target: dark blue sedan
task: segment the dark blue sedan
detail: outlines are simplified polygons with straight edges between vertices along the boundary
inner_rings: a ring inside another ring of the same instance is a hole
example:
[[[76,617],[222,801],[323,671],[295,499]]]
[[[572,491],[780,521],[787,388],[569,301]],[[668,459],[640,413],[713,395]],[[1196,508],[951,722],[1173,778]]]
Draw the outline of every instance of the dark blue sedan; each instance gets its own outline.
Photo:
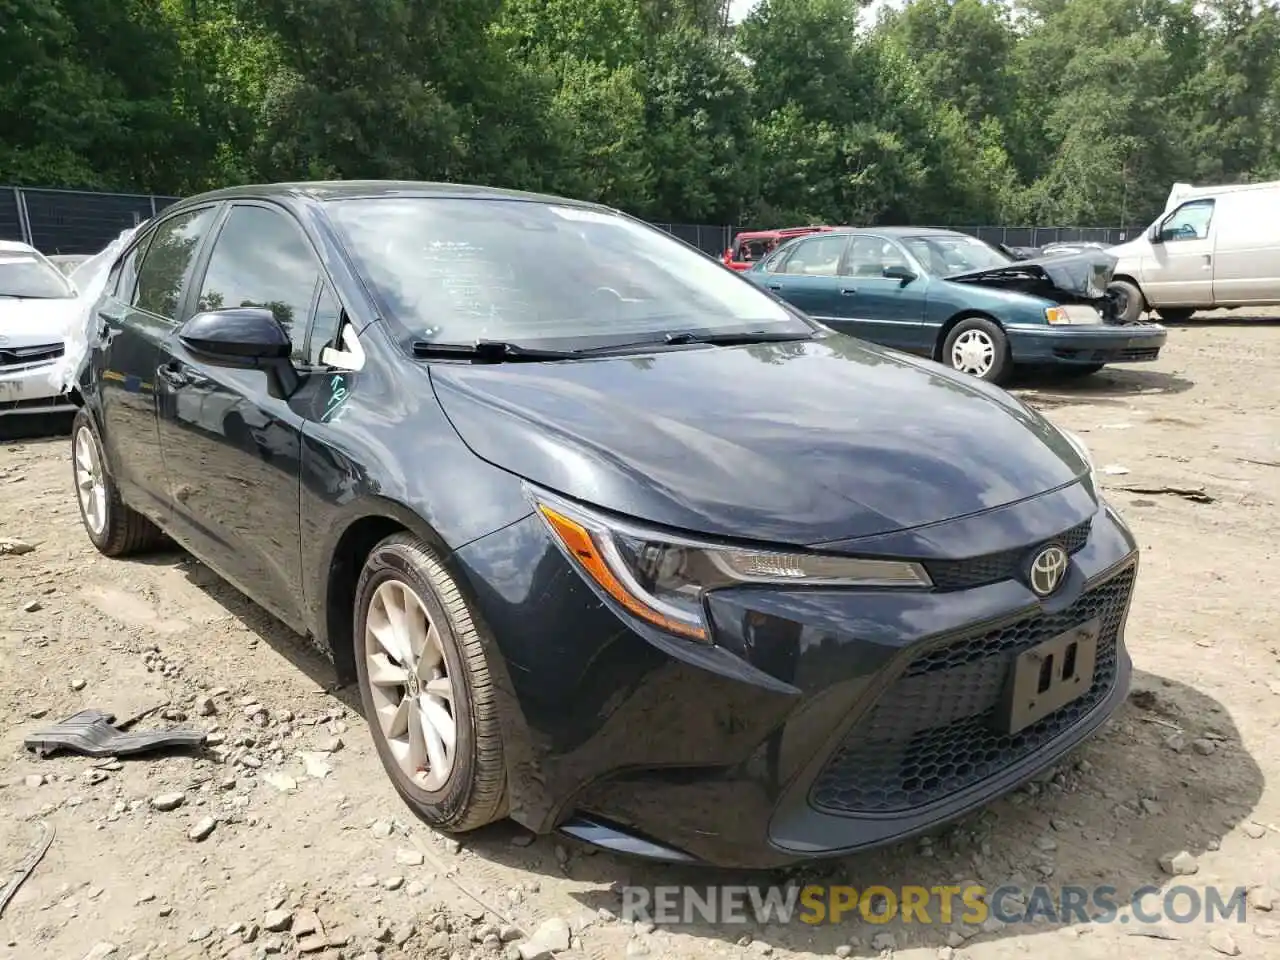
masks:
[[[1139,562],[1133,535],[1101,496],[1085,445],[1000,389],[932,363],[832,332],[668,234],[605,207],[460,184],[349,182],[234,187],[171,205],[119,251],[97,302],[73,435],[72,471],[86,534],[103,554],[122,557],[175,541],[320,648],[359,693],[378,757],[403,799],[434,828],[460,834],[501,818],[662,860],[768,867],[880,845],[962,815],[1034,776],[1095,731],[1126,698],[1131,669],[1123,634]]]
[[[1107,364],[1156,360],[1168,333],[1158,324],[1119,325],[1106,291],[1116,260],[1104,250],[1084,250],[1069,256],[1016,261],[978,239],[955,231],[909,227],[834,231],[790,242],[743,274],[828,326],[885,346],[931,358],[989,382],[1005,383],[1017,365],[1055,367],[1086,376]]]

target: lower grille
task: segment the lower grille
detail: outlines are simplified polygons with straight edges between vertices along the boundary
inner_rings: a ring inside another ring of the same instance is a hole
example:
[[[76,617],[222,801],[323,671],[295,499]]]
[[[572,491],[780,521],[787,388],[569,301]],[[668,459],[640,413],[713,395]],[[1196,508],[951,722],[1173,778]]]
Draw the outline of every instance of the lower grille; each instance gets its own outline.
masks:
[[[1084,350],[1080,349],[1055,349],[1054,353],[1057,358],[1084,362],[1105,363],[1152,361],[1159,359],[1160,347],[1142,347],[1137,348]]]
[[[1036,615],[989,632],[940,646],[917,657],[855,727],[815,781],[810,798],[814,807],[836,814],[883,814],[923,807],[993,777],[1068,732],[1109,694],[1116,681],[1119,632],[1134,582],[1135,568],[1130,568],[1092,589],[1064,611],[1051,615]],[[995,724],[1014,661],[1021,652],[1096,617],[1102,619],[1093,685],[1083,696],[1016,734],[1002,733]]]
[[[1018,572],[1020,565],[1030,552],[1031,548],[1021,547],[1016,549],[959,560],[937,560],[924,562],[926,569],[936,589],[943,590],[964,589],[1014,578]],[[1056,537],[1047,539],[1041,546],[1054,542],[1059,543],[1069,554],[1073,554],[1085,546],[1089,537],[1092,519],[1078,524]]]
[[[21,347],[8,347],[0,348],[0,366],[13,366],[51,361],[64,355],[64,344],[56,344]]]

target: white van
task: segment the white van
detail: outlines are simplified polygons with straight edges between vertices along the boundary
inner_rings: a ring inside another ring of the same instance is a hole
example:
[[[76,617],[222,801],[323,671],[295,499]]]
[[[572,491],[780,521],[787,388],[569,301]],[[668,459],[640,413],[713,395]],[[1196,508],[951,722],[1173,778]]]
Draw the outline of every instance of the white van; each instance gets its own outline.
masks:
[[[1145,309],[1155,310],[1163,321],[1178,322],[1201,310],[1280,304],[1280,181],[1266,183],[1211,187],[1175,184],[1163,213],[1142,236],[1107,250],[1118,259],[1111,287],[1122,322],[1134,322]]]

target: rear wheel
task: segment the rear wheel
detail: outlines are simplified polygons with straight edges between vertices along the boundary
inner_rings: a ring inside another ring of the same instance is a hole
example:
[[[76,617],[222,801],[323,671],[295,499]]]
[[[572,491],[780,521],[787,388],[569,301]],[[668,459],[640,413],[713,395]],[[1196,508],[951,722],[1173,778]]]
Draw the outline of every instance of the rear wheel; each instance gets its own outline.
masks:
[[[102,444],[92,417],[86,408],[82,407],[76,413],[72,428],[72,468],[82,522],[92,543],[104,555],[118,557],[156,547],[165,541],[164,535],[153,523],[124,503],[114,482],[106,470]]]
[[[355,602],[355,658],[362,701],[379,757],[401,796],[433,827],[452,832],[473,830],[501,818],[506,812],[505,764],[496,702],[480,632],[459,589],[432,550],[410,534],[396,534],[372,549],[357,584]]]
[[[1136,322],[1146,307],[1144,295],[1136,285],[1128,281],[1118,280],[1109,284],[1108,291],[1112,297],[1117,318],[1122,323],[1127,324]]]
[[[1162,321],[1170,323],[1183,323],[1189,320],[1196,312],[1194,308],[1184,308],[1171,307],[1167,308],[1159,308],[1157,312]]]
[[[999,326],[986,318],[972,317],[960,321],[949,333],[943,347],[943,361],[954,369],[996,384],[1005,383],[1012,368],[1007,338]]]

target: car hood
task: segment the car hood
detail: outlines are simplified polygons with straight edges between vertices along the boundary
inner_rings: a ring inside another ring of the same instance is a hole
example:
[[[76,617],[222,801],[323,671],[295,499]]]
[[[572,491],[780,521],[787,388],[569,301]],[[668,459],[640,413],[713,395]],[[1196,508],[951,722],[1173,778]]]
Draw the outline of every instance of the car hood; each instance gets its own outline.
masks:
[[[80,305],[78,298],[64,299],[20,299],[0,298],[0,346],[25,346],[46,345],[62,341],[73,318],[77,315]]]
[[[1011,396],[972,378],[841,335],[809,341],[674,350],[638,356],[546,363],[432,364],[431,376],[436,396],[465,443],[483,459],[548,489],[602,508],[680,530],[748,540],[804,545],[886,533],[994,509],[1068,484],[1088,471],[1085,463],[1055,427]]]
[[[1015,290],[1058,302],[1093,301],[1104,299],[1118,260],[1111,253],[1101,250],[1089,250],[1070,254],[1017,261],[988,269],[946,276],[948,281]]]

